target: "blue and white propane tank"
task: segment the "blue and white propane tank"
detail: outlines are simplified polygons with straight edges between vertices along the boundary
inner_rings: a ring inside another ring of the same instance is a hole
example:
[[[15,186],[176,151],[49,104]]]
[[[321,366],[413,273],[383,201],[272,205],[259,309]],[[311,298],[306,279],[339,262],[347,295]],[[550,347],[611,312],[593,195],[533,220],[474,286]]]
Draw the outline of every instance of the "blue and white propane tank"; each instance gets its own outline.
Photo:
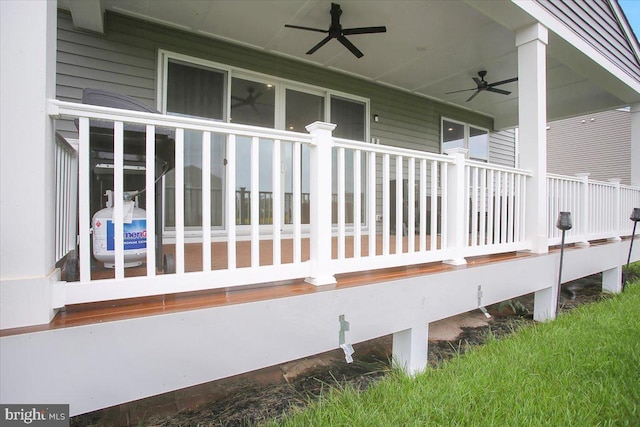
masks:
[[[123,234],[124,240],[124,268],[140,266],[146,258],[146,211],[137,206],[137,199],[131,200],[129,194],[125,193]],[[95,213],[92,219],[93,233],[93,254],[96,260],[103,263],[106,268],[115,268],[115,228],[113,218],[114,211],[113,204],[113,193],[110,189],[106,191],[107,200],[106,207]]]

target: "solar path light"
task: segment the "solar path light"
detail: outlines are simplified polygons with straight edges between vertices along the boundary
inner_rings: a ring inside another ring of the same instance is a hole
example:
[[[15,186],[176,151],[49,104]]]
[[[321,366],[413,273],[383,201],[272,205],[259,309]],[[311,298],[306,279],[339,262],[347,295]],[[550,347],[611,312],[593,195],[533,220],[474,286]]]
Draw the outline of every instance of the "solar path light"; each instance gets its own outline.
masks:
[[[631,214],[630,219],[633,223],[633,228],[629,251],[627,262],[625,270],[624,279],[622,285],[622,290],[624,290],[625,285],[628,278],[628,271],[632,250],[634,240],[635,236],[637,222],[640,221],[640,208],[634,208]]]
[[[562,231],[561,249],[558,282],[557,290],[556,311],[556,316],[558,315],[559,309],[559,304],[561,291],[563,262],[565,241],[565,231],[572,229],[572,221],[570,212],[559,212],[558,218],[556,223],[556,227]]]

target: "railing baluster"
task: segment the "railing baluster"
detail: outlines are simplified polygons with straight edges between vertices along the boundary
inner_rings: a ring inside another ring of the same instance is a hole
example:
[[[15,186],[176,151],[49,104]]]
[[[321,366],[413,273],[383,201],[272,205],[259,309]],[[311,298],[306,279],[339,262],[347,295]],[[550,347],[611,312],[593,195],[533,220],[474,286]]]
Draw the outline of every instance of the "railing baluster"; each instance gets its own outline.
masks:
[[[403,215],[404,208],[403,179],[403,157],[397,154],[395,161],[395,179],[396,179],[395,196],[395,253],[399,254],[403,252],[403,236],[404,232]]]
[[[408,247],[407,252],[412,254],[415,250],[415,158],[411,156],[408,160],[407,197],[408,195],[407,232]]]
[[[367,197],[368,210],[367,214],[369,231],[368,238],[368,256],[372,257],[376,255],[377,226],[376,209],[377,196],[376,167],[376,153],[372,151],[368,155],[368,171],[367,175],[368,191],[368,199]]]
[[[90,204],[90,156],[89,119],[84,117],[79,119],[79,136],[78,159],[79,176],[78,181],[79,211],[79,233],[80,237],[79,242],[80,278],[80,282],[87,282],[91,280],[91,235],[90,231],[93,226],[91,219]]]
[[[429,232],[430,238],[430,250],[436,250],[438,247],[437,241],[438,229],[438,187],[439,176],[440,176],[443,182],[441,187],[445,189],[446,175],[446,170],[442,171],[442,168],[439,174],[438,162],[434,160],[431,163],[431,183],[430,187],[431,199],[431,212]],[[445,234],[446,226],[444,219],[445,199],[443,194],[441,205],[442,212],[440,212],[442,220],[441,229],[442,241],[445,241],[444,232]],[[444,164],[445,169],[448,164]],[[442,242],[440,247],[443,247]]]
[[[113,211],[114,237],[115,263],[115,278],[120,279],[124,278],[124,218],[123,214],[124,206],[123,200],[124,184],[124,130],[122,122],[116,121],[114,124],[114,139],[113,143],[114,155],[114,165],[113,178],[114,182]]]
[[[282,216],[282,211],[283,205],[282,200],[281,177],[281,140],[274,140],[272,151],[272,191],[273,195],[272,202],[272,222],[273,230],[272,239],[273,265],[281,265],[281,226],[283,221]]]
[[[297,142],[293,142],[293,188],[292,186],[293,193],[292,221],[293,223],[293,262],[297,264],[301,262],[302,249],[301,242],[301,186],[302,176],[301,157],[302,145]]]
[[[156,204],[155,163],[155,126],[151,125],[146,125],[146,148],[145,152],[146,158],[145,170],[146,222],[146,252],[147,276],[152,277],[156,275],[156,241],[155,226],[156,222],[155,211]]]
[[[337,222],[338,226],[337,247],[337,258],[341,260],[345,258],[345,209],[345,173],[346,175],[345,166],[345,149],[342,147],[337,147],[337,163],[336,167],[337,175]]]
[[[211,132],[203,132],[202,135],[202,255],[203,271],[210,271],[212,262],[211,257]]]
[[[353,155],[353,183],[354,181],[353,190],[354,197],[353,204],[353,258],[361,258],[362,212],[362,201],[361,190],[362,186],[361,161],[361,150],[354,150]]]
[[[225,217],[227,232],[227,269],[231,270],[235,270],[237,266],[236,244],[237,240],[236,231],[236,160],[237,156],[236,149],[236,134],[229,134],[227,140],[226,161],[226,185],[225,189],[226,199],[226,210]]]
[[[251,181],[250,204],[251,253],[251,266],[256,267],[260,265],[260,238],[259,233],[260,229],[259,218],[259,172],[260,168],[259,159],[259,138],[254,136],[251,140]]]
[[[175,214],[176,244],[175,248],[176,256],[176,274],[182,274],[185,272],[185,253],[184,242],[185,244],[184,233],[185,222],[184,213],[184,129],[176,128],[175,151]]]
[[[390,237],[390,193],[389,189],[390,183],[390,158],[389,154],[385,153],[382,159],[382,186],[383,190],[382,199],[382,205],[385,211],[383,211],[382,244],[382,255],[389,255]]]

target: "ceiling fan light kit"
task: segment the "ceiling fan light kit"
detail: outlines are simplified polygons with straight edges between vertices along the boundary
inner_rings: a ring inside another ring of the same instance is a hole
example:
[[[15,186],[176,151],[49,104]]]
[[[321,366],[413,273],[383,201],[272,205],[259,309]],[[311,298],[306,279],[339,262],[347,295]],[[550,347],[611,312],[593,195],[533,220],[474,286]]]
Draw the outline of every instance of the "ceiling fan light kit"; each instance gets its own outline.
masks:
[[[328,30],[309,27],[285,24],[285,27],[290,28],[323,33],[327,34],[327,36],[305,53],[309,55],[314,53],[332,39],[336,39],[344,46],[355,56],[360,59],[364,54],[344,36],[350,35],[380,33],[386,32],[386,26],[353,28],[343,29],[339,19],[342,14],[342,10],[339,4],[332,3],[330,12],[331,18],[331,24]]]
[[[458,90],[450,92],[446,92],[446,94],[451,94],[463,92],[468,91],[476,91],[465,101],[468,102],[474,99],[480,92],[485,91],[493,92],[498,94],[507,95],[511,94],[511,92],[506,90],[495,88],[498,86],[514,82],[519,79],[516,77],[492,83],[488,83],[484,78],[487,74],[487,70],[483,70],[478,72],[479,77],[473,77],[473,79],[476,84],[476,88]]]

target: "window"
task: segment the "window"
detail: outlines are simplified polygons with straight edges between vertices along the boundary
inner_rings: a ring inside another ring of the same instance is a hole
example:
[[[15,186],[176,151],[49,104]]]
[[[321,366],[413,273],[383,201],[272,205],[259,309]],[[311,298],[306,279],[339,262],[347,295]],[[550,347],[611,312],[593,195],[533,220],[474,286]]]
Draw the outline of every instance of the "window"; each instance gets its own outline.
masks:
[[[368,140],[368,100],[320,88],[313,87],[170,52],[160,51],[158,75],[160,110],[168,114],[224,121],[247,125],[303,132],[308,124],[318,121],[328,121],[336,124],[335,137],[364,141]],[[236,165],[236,207],[235,220],[237,225],[250,225],[251,191],[259,192],[260,224],[271,224],[273,192],[272,175],[273,146],[269,140],[259,139],[257,166],[250,161],[252,142],[250,138],[240,137],[236,139],[236,159],[248,159]],[[185,131],[184,146],[184,169],[185,225],[194,231],[202,228],[202,131]],[[225,163],[227,143],[224,135],[212,134],[211,158],[205,161],[211,162],[211,221],[213,227],[223,228],[231,218],[225,219],[224,189],[227,170]],[[285,143],[282,147],[282,190],[285,213],[282,225],[292,223],[293,157],[293,144]],[[175,227],[175,172],[171,171],[164,177],[164,223],[167,228]],[[299,155],[303,170],[301,178],[302,200],[302,223],[309,223],[309,147],[303,146]],[[251,189],[251,174],[255,170],[259,175],[260,188]],[[347,178],[347,198],[353,199],[353,178]],[[353,159],[347,158],[346,170],[352,175]]]
[[[361,102],[357,102],[339,97],[331,96],[331,122],[337,125],[333,133],[335,137],[362,141],[366,141],[366,105]]]
[[[452,148],[463,148],[468,149],[468,155],[471,160],[485,161],[489,160],[489,135],[487,130],[471,126],[467,124],[446,119],[442,119],[441,129],[442,147],[443,152]]]

